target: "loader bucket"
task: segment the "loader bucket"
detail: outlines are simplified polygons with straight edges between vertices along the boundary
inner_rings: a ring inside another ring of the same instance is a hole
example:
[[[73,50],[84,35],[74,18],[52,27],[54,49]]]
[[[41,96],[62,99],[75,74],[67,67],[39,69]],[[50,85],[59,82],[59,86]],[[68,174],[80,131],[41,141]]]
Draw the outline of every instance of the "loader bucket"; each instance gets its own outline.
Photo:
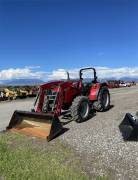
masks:
[[[7,130],[9,130],[15,132],[23,133],[24,134],[33,136],[41,138],[47,139],[47,141],[49,141],[55,137],[56,135],[62,131],[62,126],[58,118],[58,117],[55,116],[51,114],[40,113],[24,111],[15,111],[13,114],[13,115],[7,128]]]
[[[119,126],[119,128],[121,132],[124,139],[125,140],[134,141],[138,141],[138,120],[133,116],[129,113],[126,113],[126,114],[123,120]]]

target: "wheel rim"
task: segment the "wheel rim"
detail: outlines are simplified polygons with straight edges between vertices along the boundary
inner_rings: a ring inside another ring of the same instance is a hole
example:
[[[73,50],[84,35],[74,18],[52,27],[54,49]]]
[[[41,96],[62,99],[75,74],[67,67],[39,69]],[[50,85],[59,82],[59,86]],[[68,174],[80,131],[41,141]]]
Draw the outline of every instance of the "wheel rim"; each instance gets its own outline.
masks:
[[[109,96],[107,92],[104,92],[102,96],[102,101],[104,106],[107,107],[109,103]]]
[[[82,102],[79,109],[81,117],[83,118],[81,119],[85,119],[87,117],[89,110],[89,106],[88,102]]]

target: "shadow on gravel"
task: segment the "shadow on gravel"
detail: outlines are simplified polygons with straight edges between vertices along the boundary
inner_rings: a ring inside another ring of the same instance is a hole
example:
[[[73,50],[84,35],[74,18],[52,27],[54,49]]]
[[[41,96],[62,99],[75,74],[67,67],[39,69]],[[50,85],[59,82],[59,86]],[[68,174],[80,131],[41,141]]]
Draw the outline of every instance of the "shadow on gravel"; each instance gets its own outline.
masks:
[[[107,109],[103,111],[106,112],[112,109],[113,107],[114,109],[114,105],[110,105],[108,109]]]
[[[96,110],[91,110],[89,115],[88,119],[84,120],[86,121],[81,122],[81,123],[89,121],[90,119],[96,116]]]
[[[61,117],[61,121],[61,122],[63,126],[68,124],[73,121],[69,111],[64,111],[66,112],[63,112]],[[66,120],[64,121],[62,121],[62,120]]]
[[[74,121],[72,118],[71,113],[70,115],[70,111],[65,111],[63,112],[62,113],[61,118],[61,122],[63,126],[68,124],[72,122],[73,121]],[[85,119],[87,120],[80,122],[83,123],[89,120],[95,116],[96,116],[96,110],[91,110],[89,115],[88,119]],[[65,120],[65,121],[64,122],[64,120]]]
[[[128,116],[127,118],[127,113],[126,115],[121,123],[120,122],[119,128],[125,142],[126,141],[138,141],[138,125],[133,124],[133,126],[129,118]]]
[[[73,121],[69,110],[62,112],[62,116],[61,119],[66,120],[68,121],[66,122],[62,122],[62,125],[64,125],[68,124]],[[82,122],[81,123],[85,122],[96,116],[96,112],[98,112],[94,109],[93,109],[90,111],[89,118]],[[104,112],[108,111],[113,108],[114,108],[114,105],[110,105],[108,109],[104,111]]]

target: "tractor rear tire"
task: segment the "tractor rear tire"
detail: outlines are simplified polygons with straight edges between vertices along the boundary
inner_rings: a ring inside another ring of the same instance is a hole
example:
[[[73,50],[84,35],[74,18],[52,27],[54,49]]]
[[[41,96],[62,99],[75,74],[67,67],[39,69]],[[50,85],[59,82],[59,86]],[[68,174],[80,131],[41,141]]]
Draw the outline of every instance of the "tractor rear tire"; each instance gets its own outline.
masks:
[[[99,92],[97,101],[94,103],[94,107],[97,111],[102,112],[108,110],[110,107],[110,94],[108,88],[104,87],[102,87]]]
[[[80,123],[88,119],[90,110],[89,100],[88,97],[84,96],[79,96],[77,97],[76,97],[72,103],[71,109],[71,113],[72,119],[78,123]]]

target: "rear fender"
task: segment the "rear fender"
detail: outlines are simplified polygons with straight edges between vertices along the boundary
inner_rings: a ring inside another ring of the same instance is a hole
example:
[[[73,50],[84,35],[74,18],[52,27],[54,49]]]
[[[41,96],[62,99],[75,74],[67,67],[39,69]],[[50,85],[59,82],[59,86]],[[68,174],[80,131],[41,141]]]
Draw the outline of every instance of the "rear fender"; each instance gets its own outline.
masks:
[[[94,101],[98,99],[97,98],[101,85],[100,83],[98,83],[94,84],[91,88],[89,98],[90,101]]]
[[[102,87],[108,88],[108,85],[105,83],[98,83],[94,84],[91,88],[89,97],[90,101],[96,101],[98,97],[99,92]]]

